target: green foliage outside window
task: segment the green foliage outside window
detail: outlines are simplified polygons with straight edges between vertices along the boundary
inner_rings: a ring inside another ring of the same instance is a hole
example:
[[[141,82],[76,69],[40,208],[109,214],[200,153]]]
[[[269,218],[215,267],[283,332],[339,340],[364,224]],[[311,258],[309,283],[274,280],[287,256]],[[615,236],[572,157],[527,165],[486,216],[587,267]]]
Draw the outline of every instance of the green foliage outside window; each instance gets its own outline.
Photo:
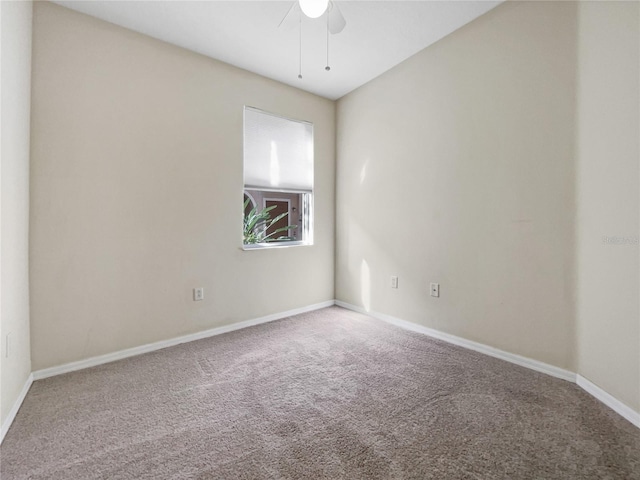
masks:
[[[288,216],[288,213],[281,214],[272,219],[270,217],[270,212],[277,206],[276,205],[259,210],[256,205],[244,216],[243,229],[244,244],[255,244],[268,242],[294,240],[290,236],[283,235],[276,237],[279,234],[296,228],[296,225],[291,225],[284,227],[280,227],[268,234],[267,231],[280,220]],[[247,198],[244,203],[243,210],[245,213],[251,199]]]

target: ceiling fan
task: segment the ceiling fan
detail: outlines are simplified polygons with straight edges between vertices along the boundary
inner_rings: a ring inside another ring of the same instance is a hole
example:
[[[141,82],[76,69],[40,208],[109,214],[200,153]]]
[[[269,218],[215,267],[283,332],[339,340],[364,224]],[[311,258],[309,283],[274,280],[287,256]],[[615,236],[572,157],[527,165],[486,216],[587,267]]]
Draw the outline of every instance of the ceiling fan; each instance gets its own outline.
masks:
[[[326,14],[326,30],[327,34],[326,43],[327,48],[326,53],[326,63],[325,70],[330,72],[329,57],[329,33],[335,34],[342,32],[346,25],[346,21],[340,10],[335,2],[330,0],[296,0],[291,6],[277,27],[282,30],[289,30],[296,25],[299,27],[299,67],[298,79],[302,79],[302,20],[303,15],[313,19],[319,18]]]
[[[346,21],[340,10],[335,2],[330,0],[296,0],[291,6],[277,27],[286,30],[299,24],[301,13],[310,18],[320,18],[326,11],[327,17],[327,27],[330,34],[335,34],[342,32],[346,25]]]

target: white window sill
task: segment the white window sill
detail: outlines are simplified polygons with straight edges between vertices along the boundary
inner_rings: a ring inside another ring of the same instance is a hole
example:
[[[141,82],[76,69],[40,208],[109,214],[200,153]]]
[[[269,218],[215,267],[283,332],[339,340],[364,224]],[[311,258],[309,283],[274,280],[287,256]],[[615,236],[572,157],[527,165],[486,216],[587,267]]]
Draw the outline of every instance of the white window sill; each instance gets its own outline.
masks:
[[[242,246],[242,250],[248,251],[251,250],[273,249],[284,248],[296,247],[305,246],[310,246],[314,244],[306,242],[300,241],[289,241],[287,242],[272,242],[253,244],[246,244]]]

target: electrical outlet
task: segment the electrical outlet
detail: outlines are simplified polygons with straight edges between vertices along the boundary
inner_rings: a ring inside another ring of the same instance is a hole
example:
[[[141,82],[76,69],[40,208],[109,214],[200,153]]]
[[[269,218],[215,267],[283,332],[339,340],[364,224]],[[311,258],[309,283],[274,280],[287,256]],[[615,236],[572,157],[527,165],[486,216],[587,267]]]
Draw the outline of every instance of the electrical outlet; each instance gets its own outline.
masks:
[[[391,288],[396,289],[398,288],[398,277],[396,276],[391,276]]]
[[[200,301],[204,299],[204,289],[201,287],[197,288],[194,288],[193,291],[193,300],[196,301]]]
[[[430,286],[430,292],[431,296],[435,297],[439,297],[439,284],[437,283],[431,283]]]

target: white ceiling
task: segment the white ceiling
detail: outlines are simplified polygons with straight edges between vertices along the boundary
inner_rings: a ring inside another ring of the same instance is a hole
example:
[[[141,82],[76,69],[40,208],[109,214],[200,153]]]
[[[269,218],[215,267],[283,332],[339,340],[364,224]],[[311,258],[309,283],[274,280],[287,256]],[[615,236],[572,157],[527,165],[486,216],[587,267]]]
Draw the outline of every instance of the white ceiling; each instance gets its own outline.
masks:
[[[54,1],[61,5],[225,62],[330,99],[337,99],[372,79],[498,5],[503,1],[447,1],[403,0],[369,1],[336,1],[348,24],[340,34],[330,36],[329,59],[331,70],[326,72],[326,19],[302,18],[302,80],[298,79],[299,57],[299,30],[293,21],[293,28],[277,28],[294,1],[261,0],[257,1],[125,1]]]

